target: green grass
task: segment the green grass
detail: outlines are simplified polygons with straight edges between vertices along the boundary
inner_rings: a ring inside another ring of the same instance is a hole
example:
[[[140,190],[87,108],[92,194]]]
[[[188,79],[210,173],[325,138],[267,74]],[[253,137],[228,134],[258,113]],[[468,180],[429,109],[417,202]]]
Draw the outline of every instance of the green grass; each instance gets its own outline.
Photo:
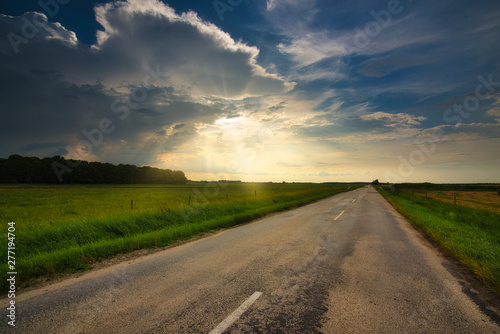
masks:
[[[183,205],[187,205],[190,197],[192,206],[207,203],[226,202],[226,197],[230,202],[254,200],[257,191],[257,199],[286,195],[294,196],[302,192],[308,192],[315,189],[328,188],[328,186],[305,184],[221,184],[215,183],[199,184],[193,184],[169,186],[130,185],[126,186],[68,186],[54,187],[53,185],[24,188],[0,186],[0,221],[15,221],[19,224],[28,225],[30,229],[41,227],[57,226],[89,219],[109,217],[127,213],[138,213],[168,209],[172,210]],[[133,199],[133,210],[131,210],[131,203]]]
[[[117,254],[130,252],[138,249],[164,246],[204,233],[250,221],[270,213],[284,210],[309,203],[347,190],[346,185],[284,184],[192,184],[184,186],[136,187],[55,187],[50,188],[36,187],[22,189],[13,187],[0,188],[0,218],[4,225],[0,230],[1,245],[0,256],[7,260],[7,222],[14,221],[16,228],[16,258],[17,284],[22,286],[34,278],[47,275],[51,276],[72,271],[86,269],[94,262]],[[6,260],[0,267],[0,275],[3,293],[7,288],[6,279],[7,265]],[[134,199],[134,210],[129,204]],[[190,195],[192,202],[188,205]]]
[[[459,206],[401,192],[393,192],[386,188],[385,190],[379,190],[397,210],[409,219],[411,223],[426,233],[446,251],[468,267],[475,274],[488,284],[500,292],[500,214],[490,211]]]

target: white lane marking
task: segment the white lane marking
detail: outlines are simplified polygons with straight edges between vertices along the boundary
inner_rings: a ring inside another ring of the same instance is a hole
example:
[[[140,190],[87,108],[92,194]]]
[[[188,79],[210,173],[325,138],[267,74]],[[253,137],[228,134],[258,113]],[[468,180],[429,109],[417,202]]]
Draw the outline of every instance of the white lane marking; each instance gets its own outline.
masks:
[[[357,200],[355,199],[351,202],[353,203]]]
[[[251,296],[242,304],[230,315],[220,323],[217,327],[212,330],[209,334],[220,334],[224,332],[228,328],[237,320],[238,320],[249,307],[262,295],[262,292],[256,292]]]
[[[343,210],[334,220],[335,221],[339,219],[342,215],[344,212]]]

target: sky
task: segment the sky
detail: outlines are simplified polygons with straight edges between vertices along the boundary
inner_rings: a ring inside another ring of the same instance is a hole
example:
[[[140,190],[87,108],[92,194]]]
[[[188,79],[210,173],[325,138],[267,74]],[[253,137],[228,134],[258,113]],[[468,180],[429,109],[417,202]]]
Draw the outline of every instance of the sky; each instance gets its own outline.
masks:
[[[43,157],[58,155],[81,160],[154,166],[184,171],[190,180],[236,180],[260,182],[363,182],[378,179],[382,182],[434,182],[441,183],[500,182],[500,1],[493,1],[331,0],[227,0],[179,1],[139,0],[117,1],[37,0],[0,3],[0,158],[14,154]]]

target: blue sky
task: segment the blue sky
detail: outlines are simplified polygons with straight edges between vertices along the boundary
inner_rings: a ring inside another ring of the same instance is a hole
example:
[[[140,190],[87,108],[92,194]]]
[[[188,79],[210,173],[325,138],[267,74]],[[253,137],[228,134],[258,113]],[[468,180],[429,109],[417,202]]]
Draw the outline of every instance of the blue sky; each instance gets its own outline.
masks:
[[[137,0],[105,2],[51,0],[46,2],[28,1],[0,4],[0,63],[2,110],[0,129],[0,155],[52,156],[56,154],[79,159],[153,166],[184,170],[190,179],[238,179],[248,181],[370,181],[376,178],[384,182],[500,182],[500,3],[496,1],[326,1],[271,0],[169,1]]]

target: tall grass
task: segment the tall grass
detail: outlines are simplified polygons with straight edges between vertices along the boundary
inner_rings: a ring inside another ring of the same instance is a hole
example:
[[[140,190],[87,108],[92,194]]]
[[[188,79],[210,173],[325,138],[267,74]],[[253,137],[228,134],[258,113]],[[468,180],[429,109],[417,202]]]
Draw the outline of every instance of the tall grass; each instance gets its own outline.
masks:
[[[163,189],[148,189],[143,193],[143,189],[108,189],[96,188],[92,189],[64,188],[49,191],[49,200],[39,197],[41,189],[36,189],[31,193],[21,190],[10,197],[2,196],[1,201],[10,203],[10,209],[4,208],[2,213],[5,225],[0,234],[1,241],[0,256],[7,259],[7,221],[16,221],[16,265],[18,285],[43,275],[53,275],[88,268],[92,262],[119,254],[145,248],[164,246],[206,232],[250,221],[270,213],[305,204],[347,190],[346,186],[300,185],[231,185],[216,189],[182,187]],[[149,199],[153,204],[147,205],[143,201],[143,207],[132,210],[129,206],[122,208],[122,201],[131,197],[140,198],[139,202]],[[6,280],[7,266],[4,262],[0,267],[0,278],[3,292],[7,290]],[[101,209],[91,210],[91,206],[98,205],[98,200],[107,203],[110,213],[105,212]],[[23,208],[29,208],[39,214],[34,217],[22,214]],[[98,198],[86,198],[89,192]],[[73,209],[76,214],[68,214],[69,208]],[[192,196],[192,203],[187,205],[190,196]],[[112,207],[115,200],[120,205]],[[194,201],[197,194],[199,201]],[[167,193],[170,197],[165,201]]]
[[[409,219],[411,223],[426,233],[447,252],[455,257],[485,282],[500,291],[500,214],[490,211],[459,206],[401,192],[392,192],[388,190],[381,190],[381,192],[397,210]]]

